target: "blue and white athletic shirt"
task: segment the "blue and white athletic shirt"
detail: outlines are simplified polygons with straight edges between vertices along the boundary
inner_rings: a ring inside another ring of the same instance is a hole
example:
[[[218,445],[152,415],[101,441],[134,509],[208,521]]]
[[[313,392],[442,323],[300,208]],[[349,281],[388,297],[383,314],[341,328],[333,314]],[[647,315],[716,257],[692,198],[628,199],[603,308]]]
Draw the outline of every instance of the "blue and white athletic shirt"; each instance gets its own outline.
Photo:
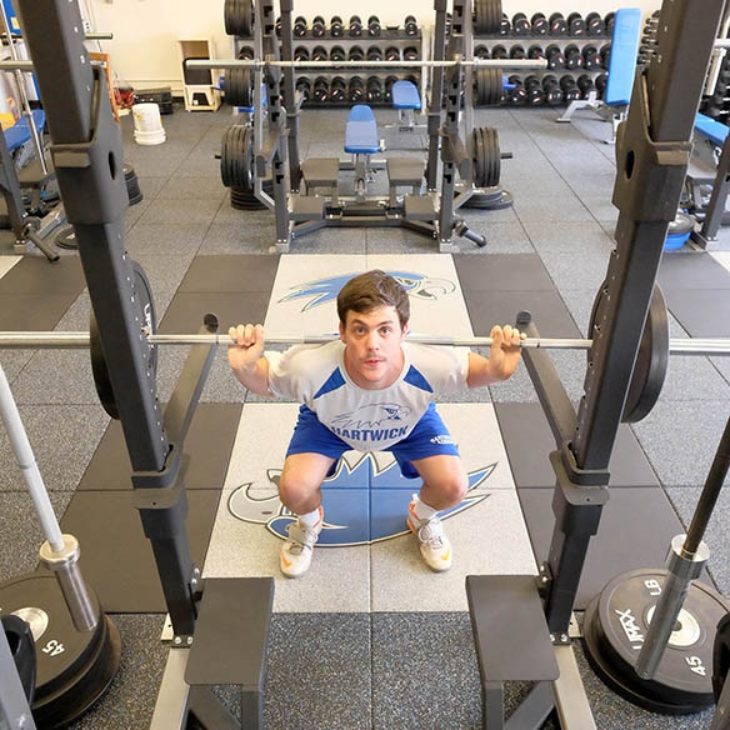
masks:
[[[436,396],[448,395],[466,386],[469,348],[442,347],[403,342],[404,365],[400,376],[392,385],[384,389],[370,390],[361,388],[348,377],[344,364],[344,343],[338,340],[323,345],[297,345],[282,353],[266,352],[269,365],[269,388],[274,395],[302,403],[315,412],[320,422],[354,449],[360,451],[377,451],[386,449],[405,438],[418,422]]]

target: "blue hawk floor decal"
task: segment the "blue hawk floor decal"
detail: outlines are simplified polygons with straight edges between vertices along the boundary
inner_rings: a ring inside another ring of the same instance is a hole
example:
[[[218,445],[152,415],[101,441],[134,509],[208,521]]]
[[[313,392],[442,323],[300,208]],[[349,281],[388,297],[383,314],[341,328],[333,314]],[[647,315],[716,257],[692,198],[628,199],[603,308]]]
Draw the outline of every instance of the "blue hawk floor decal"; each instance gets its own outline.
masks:
[[[351,273],[310,281],[290,287],[293,291],[277,301],[280,303],[300,299],[310,299],[301,310],[303,312],[335,300],[342,287],[352,278],[362,272],[351,272]],[[388,271],[387,273],[398,281],[410,296],[425,299],[435,300],[444,295],[450,294],[456,290],[456,283],[446,279],[432,278],[416,272]]]
[[[422,483],[420,479],[404,479],[395,461],[380,471],[374,456],[369,453],[363,455],[353,467],[341,458],[333,475],[323,482],[322,492],[325,523],[317,546],[343,547],[372,544],[406,534],[405,520],[411,495],[418,492]],[[228,504],[230,514],[244,522],[263,525],[272,533],[283,540],[287,537],[287,526],[296,518],[280,501],[278,495],[269,493],[259,498],[253,483],[246,483],[231,492]],[[460,504],[441,513],[441,518],[446,519],[485,500],[489,493],[474,493],[493,472],[498,464],[494,463],[468,473],[469,483],[467,495]],[[277,483],[281,470],[270,469],[267,474],[272,485]],[[363,499],[352,499],[354,492],[370,502],[370,513],[362,509]]]

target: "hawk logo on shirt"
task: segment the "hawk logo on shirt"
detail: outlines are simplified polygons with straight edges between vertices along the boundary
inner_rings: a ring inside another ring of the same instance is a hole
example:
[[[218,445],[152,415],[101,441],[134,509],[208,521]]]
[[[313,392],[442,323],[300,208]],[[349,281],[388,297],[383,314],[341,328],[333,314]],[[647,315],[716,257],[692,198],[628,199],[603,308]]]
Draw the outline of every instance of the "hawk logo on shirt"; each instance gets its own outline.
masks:
[[[347,430],[358,429],[371,429],[381,427],[383,424],[400,421],[411,413],[411,408],[402,405],[385,403],[368,405],[355,411],[338,415],[332,420],[331,424],[334,428]]]
[[[279,300],[280,303],[300,299],[308,299],[301,311],[303,312],[335,300],[339,292],[346,283],[359,273],[355,272],[346,274],[310,281],[290,287],[291,291]],[[423,299],[436,300],[455,291],[456,287],[454,282],[446,279],[432,278],[416,272],[396,271],[387,271],[389,275],[396,279],[410,296]]]
[[[420,479],[404,479],[395,460],[381,469],[373,453],[363,454],[353,466],[347,460],[347,456],[338,461],[334,474],[323,481],[322,492],[325,521],[317,546],[334,547],[366,545],[394,538],[406,534],[405,519],[412,493],[419,491],[422,484]],[[297,519],[280,501],[276,490],[282,469],[269,469],[266,474],[269,480],[268,491],[261,484],[251,483],[243,484],[232,492],[228,502],[228,510],[235,518],[248,523],[263,525],[278,538],[286,539],[288,526]],[[460,504],[439,514],[442,519],[447,519],[482,502],[491,495],[485,489],[485,482],[495,470],[497,462],[469,472],[467,494]]]

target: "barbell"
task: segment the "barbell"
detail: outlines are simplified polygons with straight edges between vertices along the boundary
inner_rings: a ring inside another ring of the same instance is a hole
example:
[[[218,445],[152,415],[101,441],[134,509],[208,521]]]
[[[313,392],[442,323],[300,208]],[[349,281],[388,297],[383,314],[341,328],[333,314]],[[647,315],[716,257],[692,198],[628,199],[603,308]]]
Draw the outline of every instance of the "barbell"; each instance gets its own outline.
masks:
[[[185,67],[210,70],[215,69],[258,68],[274,67],[285,68],[345,68],[349,67],[362,68],[395,68],[452,67],[456,66],[475,67],[506,67],[540,69],[547,68],[547,59],[469,59],[460,58],[449,60],[396,60],[392,61],[380,60],[347,60],[339,61],[323,60],[319,61],[309,60],[294,60],[290,61],[278,60],[244,59],[186,59]],[[0,62],[0,69],[5,68],[4,62]]]

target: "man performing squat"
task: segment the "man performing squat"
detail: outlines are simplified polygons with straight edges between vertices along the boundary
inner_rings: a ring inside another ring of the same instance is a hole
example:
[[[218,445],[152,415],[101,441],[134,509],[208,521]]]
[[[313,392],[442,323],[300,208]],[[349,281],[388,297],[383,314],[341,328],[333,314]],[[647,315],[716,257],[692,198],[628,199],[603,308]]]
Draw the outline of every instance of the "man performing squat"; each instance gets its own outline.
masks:
[[[455,444],[435,408],[434,398],[468,387],[486,386],[511,377],[520,361],[519,332],[508,325],[491,329],[493,341],[488,359],[460,348],[440,347],[405,341],[410,313],[408,295],[395,279],[376,269],[350,279],[337,297],[340,339],[323,345],[297,345],[282,353],[264,353],[264,327],[250,324],[230,329],[229,363],[236,377],[246,388],[260,395],[275,395],[302,403],[279,483],[279,500],[299,518],[289,526],[288,538],[280,550],[280,568],[287,577],[301,576],[309,567],[323,522],[321,485],[345,450],[392,451],[405,478],[422,478],[421,494],[413,496],[406,519],[407,527],[417,536],[424,561],[434,571],[448,570],[452,561],[452,549],[437,513],[460,503],[467,491],[468,478]]]

